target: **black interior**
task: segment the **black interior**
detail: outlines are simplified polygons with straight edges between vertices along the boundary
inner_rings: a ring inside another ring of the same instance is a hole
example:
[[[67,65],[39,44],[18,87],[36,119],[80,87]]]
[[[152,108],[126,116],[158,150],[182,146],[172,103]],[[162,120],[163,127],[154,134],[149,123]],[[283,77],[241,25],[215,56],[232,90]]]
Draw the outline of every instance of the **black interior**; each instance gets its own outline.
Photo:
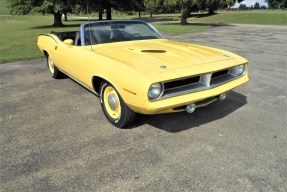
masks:
[[[81,45],[80,38],[80,32],[78,31],[74,31],[60,32],[56,32],[52,31],[51,34],[53,34],[57,36],[61,41],[63,41],[67,39],[72,39],[74,41],[74,45],[80,46]]]

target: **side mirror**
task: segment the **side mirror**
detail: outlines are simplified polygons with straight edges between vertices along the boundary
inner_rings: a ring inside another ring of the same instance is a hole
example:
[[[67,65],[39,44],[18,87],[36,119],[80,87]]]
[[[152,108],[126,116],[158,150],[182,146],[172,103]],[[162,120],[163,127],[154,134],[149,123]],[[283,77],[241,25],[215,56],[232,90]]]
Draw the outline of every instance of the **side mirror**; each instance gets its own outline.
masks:
[[[73,45],[74,43],[75,42],[71,39],[66,39],[65,41],[64,39],[64,44],[69,45]]]

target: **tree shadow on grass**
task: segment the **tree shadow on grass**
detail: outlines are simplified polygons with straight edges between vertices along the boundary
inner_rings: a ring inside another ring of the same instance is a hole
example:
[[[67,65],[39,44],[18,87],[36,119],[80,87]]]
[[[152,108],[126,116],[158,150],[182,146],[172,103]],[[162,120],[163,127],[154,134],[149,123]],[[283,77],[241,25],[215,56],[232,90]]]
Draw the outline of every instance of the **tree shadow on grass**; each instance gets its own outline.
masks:
[[[177,17],[161,17],[155,16],[151,18],[149,17],[140,17],[130,19],[132,20],[140,20],[152,23],[153,22],[163,22],[174,21],[178,21],[180,19],[180,15],[177,19]]]
[[[63,28],[78,27],[80,27],[80,24],[66,24],[60,27],[58,27],[51,25],[45,25],[39,26],[31,27],[31,29],[42,29],[57,28],[62,29]]]
[[[212,16],[218,14],[216,13],[209,14],[207,13],[198,13],[200,14],[195,13],[191,13],[189,16],[190,19],[191,17],[194,18],[203,18]]]
[[[134,18],[131,20],[141,20],[149,22],[160,22],[175,21],[179,21],[181,17],[179,13],[178,16],[164,16],[160,17],[162,16],[145,17],[140,17]],[[208,17],[218,14],[216,13],[211,14],[205,13],[198,13],[200,14],[195,13],[194,14],[190,14],[189,18],[201,18]]]
[[[148,124],[154,127],[171,133],[175,133],[179,132],[198,127],[200,126],[225,117],[247,104],[246,96],[243,95],[234,91],[228,93],[226,100],[222,101],[217,101],[207,106],[202,108],[198,108],[194,113],[190,114],[185,112],[165,114],[159,115],[150,115],[152,116],[144,115],[139,115],[136,123],[133,128],[146,124]],[[238,120],[239,124],[243,120]]]
[[[166,23],[161,23],[161,25],[171,25],[186,26],[208,26],[215,27],[228,26],[232,26],[231,24],[221,23],[199,23],[193,22],[195,23],[188,23],[185,25],[181,25],[180,23],[176,23],[168,22]]]
[[[62,28],[79,27],[80,27],[80,24],[84,22],[102,21],[109,21],[107,20],[103,20],[93,19],[87,20],[89,19],[83,19],[79,18],[81,19],[70,19],[69,21],[65,21],[65,24],[62,25],[64,26],[58,27],[51,25],[43,25],[39,26],[31,27],[31,29],[44,29],[57,28],[61,29]],[[143,18],[134,18],[130,20],[141,20],[149,22],[160,22],[173,21],[177,21],[170,18],[157,17],[149,18],[145,18],[141,17]],[[68,24],[68,22],[80,22],[78,23]],[[115,21],[118,19],[112,19]]]

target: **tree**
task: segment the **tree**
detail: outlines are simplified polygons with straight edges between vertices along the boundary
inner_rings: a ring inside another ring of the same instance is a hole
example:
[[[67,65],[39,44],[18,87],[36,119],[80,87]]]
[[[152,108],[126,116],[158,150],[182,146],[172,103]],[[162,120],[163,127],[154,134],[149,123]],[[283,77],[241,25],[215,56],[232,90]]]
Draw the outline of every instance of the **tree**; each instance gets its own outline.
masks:
[[[240,4],[239,9],[240,10],[247,10],[248,9],[246,5],[247,4]]]
[[[128,6],[128,7],[124,8],[127,10],[133,10],[138,12],[138,16],[141,17],[141,12],[144,11],[145,11],[144,0],[131,0],[131,2]]]
[[[112,7],[110,0],[105,0],[107,1],[102,1],[103,3],[103,7],[105,7],[106,11],[106,20],[112,20],[112,9],[111,11]]]
[[[195,1],[194,4],[197,5],[198,9],[201,10],[207,10],[209,14],[214,14],[215,11],[220,8],[229,8],[235,4],[237,2],[239,3],[243,1],[244,0],[193,0]]]
[[[100,2],[98,6],[99,18],[97,19],[102,20],[103,20],[103,15],[102,17],[103,13],[103,8],[101,3]]]
[[[268,4],[269,8],[276,9],[286,9],[287,7],[287,0],[265,0]]]
[[[106,9],[106,19],[108,20],[112,20],[112,9],[114,9],[122,12],[134,10],[137,11],[143,11],[144,9],[143,0],[101,0],[100,2],[100,6],[104,9]]]
[[[77,2],[75,6],[77,10],[75,13],[82,13],[89,14],[93,11],[95,10],[98,11],[99,16],[99,20],[102,20],[103,18],[103,4],[104,0],[83,0],[85,1],[80,0],[76,0],[76,2]]]
[[[259,10],[260,9],[260,5],[257,1],[254,5],[253,9],[255,10]]]
[[[150,17],[152,17],[152,14],[156,12],[156,10],[157,12],[159,8],[163,6],[163,0],[144,0],[144,5],[146,9],[150,14]]]
[[[219,6],[220,8],[220,1],[218,0],[206,0],[205,3],[205,8],[209,9],[208,10],[209,15],[210,14],[214,14],[214,11],[218,9]]]
[[[181,11],[181,15],[180,24],[183,25],[187,24],[187,18],[188,18],[191,11],[192,5],[192,0],[167,0],[164,2],[165,6],[173,6],[177,5],[180,6]]]
[[[190,13],[191,11],[208,10],[209,14],[213,14],[215,10],[216,10],[221,7],[223,8],[227,8],[231,6],[237,2],[239,3],[243,1],[244,0],[165,0],[164,3],[165,6],[179,6],[181,10],[181,15],[180,24],[184,25],[187,24],[187,19],[190,15]]]
[[[237,1],[239,3],[243,1],[244,0],[236,0],[238,1],[234,0],[221,0],[220,2],[220,6],[223,8],[229,8],[232,7]]]
[[[75,0],[11,0],[9,5],[10,11],[13,14],[20,14],[25,15],[30,13],[31,12],[36,12],[44,14],[53,14],[54,18],[54,21],[53,26],[54,26],[58,27],[63,25],[62,22],[62,14],[65,14],[72,11],[72,7],[76,4]]]
[[[186,25],[187,23],[187,18],[189,17],[192,6],[191,0],[185,0],[180,2],[181,12],[181,17],[180,24],[182,25]]]
[[[130,13],[132,11],[137,11],[139,12],[139,16],[140,18],[140,13],[145,10],[144,1],[145,0],[112,0],[111,2],[112,8],[122,12],[126,12]]]

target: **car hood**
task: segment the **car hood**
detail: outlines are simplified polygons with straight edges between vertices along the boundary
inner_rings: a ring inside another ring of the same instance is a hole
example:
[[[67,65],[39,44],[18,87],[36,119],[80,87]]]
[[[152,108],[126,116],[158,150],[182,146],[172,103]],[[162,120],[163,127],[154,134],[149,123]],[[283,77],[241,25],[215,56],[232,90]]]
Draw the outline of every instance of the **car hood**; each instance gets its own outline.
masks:
[[[113,43],[99,45],[94,48],[95,53],[111,58],[129,66],[143,73],[156,76],[160,73],[172,72],[177,77],[193,75],[194,74],[207,72],[206,71],[207,64],[209,70],[215,70],[219,68],[229,67],[229,65],[234,65],[238,62],[235,61],[237,55],[221,50],[203,46],[172,41],[165,39],[159,39],[155,40],[149,40],[133,41]]]

